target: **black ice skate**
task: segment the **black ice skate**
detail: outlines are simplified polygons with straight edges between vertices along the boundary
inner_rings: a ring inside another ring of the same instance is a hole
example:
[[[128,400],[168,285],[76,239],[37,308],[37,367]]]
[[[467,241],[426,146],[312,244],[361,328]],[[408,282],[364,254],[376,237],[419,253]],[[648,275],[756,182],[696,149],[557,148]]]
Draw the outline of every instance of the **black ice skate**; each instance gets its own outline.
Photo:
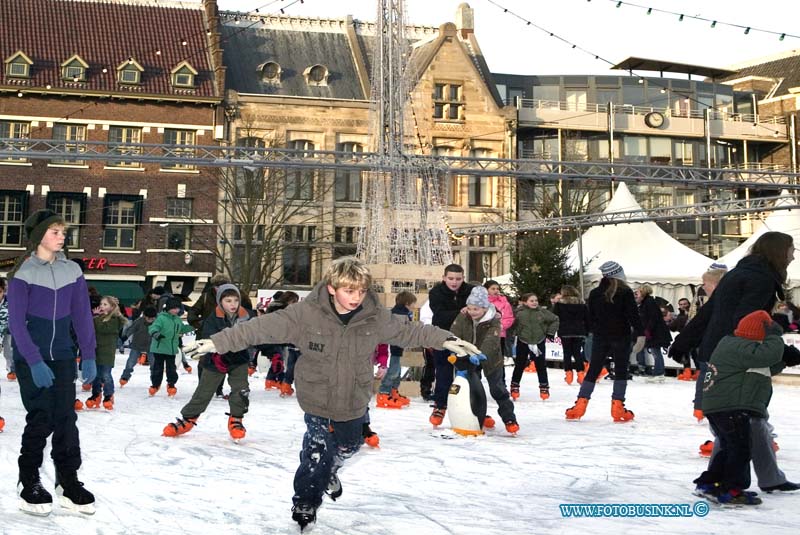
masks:
[[[53,500],[52,496],[42,485],[38,473],[34,476],[21,476],[18,485],[18,490],[19,500],[18,505],[19,509],[26,513],[39,516],[46,516],[51,513]]]
[[[63,475],[57,478],[56,487],[56,493],[59,498],[59,504],[66,510],[83,514],[90,515],[95,514],[95,499],[94,495],[84,488],[84,484],[78,480],[77,474],[71,474],[69,475]]]
[[[332,501],[336,501],[340,497],[342,496],[343,492],[342,486],[337,474],[333,472],[328,483],[325,493],[330,497]]]
[[[308,525],[316,522],[316,507],[306,504],[298,503],[292,507],[292,519],[299,524],[301,531]]]

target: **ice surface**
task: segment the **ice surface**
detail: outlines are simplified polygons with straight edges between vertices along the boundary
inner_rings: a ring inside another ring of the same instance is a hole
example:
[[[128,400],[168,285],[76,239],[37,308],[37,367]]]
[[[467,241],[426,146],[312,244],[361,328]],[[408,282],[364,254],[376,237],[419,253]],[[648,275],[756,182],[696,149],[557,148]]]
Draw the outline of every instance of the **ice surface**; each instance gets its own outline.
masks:
[[[698,445],[711,436],[706,426],[692,419],[693,384],[669,379],[664,384],[649,384],[638,378],[629,384],[627,406],[637,414],[633,423],[615,424],[610,419],[610,381],[601,381],[581,422],[564,421],[564,410],[573,404],[579,387],[564,384],[562,371],[550,369],[551,399],[539,401],[536,374],[525,374],[516,410],[521,429],[517,437],[508,436],[498,418],[498,428],[479,438],[454,437],[446,431],[433,432],[428,420],[431,408],[418,397],[403,410],[371,409],[372,426],[380,435],[381,449],[363,448],[340,472],[344,493],[335,503],[325,498],[313,534],[427,534],[606,533],[789,533],[800,524],[800,494],[763,495],[764,505],[749,509],[713,509],[705,518],[562,518],[558,505],[564,503],[695,503],[692,481],[707,463],[697,455]],[[300,533],[291,519],[292,482],[304,429],[302,414],[294,397],[281,399],[276,390],[264,391],[262,377],[251,377],[251,408],[244,420],[248,436],[237,445],[229,439],[226,427],[227,402],[214,400],[193,431],[179,438],[161,437],[161,430],[190,398],[198,377],[180,370],[177,398],[168,400],[164,388],[153,398],[148,397],[149,373],[138,365],[128,386],[117,389],[115,410],[84,411],[78,414],[84,464],[79,475],[97,498],[97,513],[91,518],[64,513],[56,504],[52,516],[40,519],[17,511],[17,460],[24,417],[16,383],[3,380],[0,413],[6,420],[5,432],[0,433],[0,534],[111,534]],[[776,384],[770,409],[780,445],[779,463],[791,481],[800,479],[800,431],[796,425],[800,388]],[[43,482],[52,492],[54,473],[47,448]],[[117,381],[125,360],[119,354],[113,374]],[[490,399],[490,414],[496,417],[496,407]],[[751,489],[758,490],[755,475]]]

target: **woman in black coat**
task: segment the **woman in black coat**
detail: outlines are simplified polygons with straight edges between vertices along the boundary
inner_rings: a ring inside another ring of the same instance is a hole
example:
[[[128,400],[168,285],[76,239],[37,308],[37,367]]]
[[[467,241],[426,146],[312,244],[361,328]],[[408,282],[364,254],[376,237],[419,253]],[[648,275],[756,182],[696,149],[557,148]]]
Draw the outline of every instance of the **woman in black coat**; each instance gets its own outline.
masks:
[[[637,354],[638,364],[646,369],[646,374],[655,377],[663,377],[665,373],[664,358],[661,348],[668,348],[671,342],[671,336],[660,307],[652,295],[652,288],[648,285],[643,285],[635,291],[640,317],[644,329],[645,341],[645,350]],[[646,354],[651,354],[654,364],[652,368],[648,370],[646,364]]]

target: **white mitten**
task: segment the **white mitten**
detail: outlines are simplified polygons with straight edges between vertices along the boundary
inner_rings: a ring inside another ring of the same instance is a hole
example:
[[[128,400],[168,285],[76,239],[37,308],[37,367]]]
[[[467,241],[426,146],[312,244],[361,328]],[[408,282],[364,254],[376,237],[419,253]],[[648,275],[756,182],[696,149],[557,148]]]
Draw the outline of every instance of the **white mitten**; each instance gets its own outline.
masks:
[[[470,343],[453,336],[447,339],[443,344],[443,348],[459,356],[481,354],[481,351],[477,347]]]
[[[183,349],[185,355],[194,360],[198,360],[203,354],[218,353],[214,344],[210,339],[199,339],[201,340],[196,340]]]

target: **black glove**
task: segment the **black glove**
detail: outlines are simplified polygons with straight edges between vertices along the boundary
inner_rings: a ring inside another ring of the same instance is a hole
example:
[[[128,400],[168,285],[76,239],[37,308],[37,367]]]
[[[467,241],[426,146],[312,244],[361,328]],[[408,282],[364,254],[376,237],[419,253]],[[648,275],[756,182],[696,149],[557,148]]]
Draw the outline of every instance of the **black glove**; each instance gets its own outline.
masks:
[[[163,339],[164,337],[163,333],[157,332],[153,334],[152,337],[154,340],[159,341]]]
[[[794,346],[784,345],[783,356],[783,360],[787,367],[790,367],[800,365],[800,350]]]
[[[783,336],[782,335],[784,331],[780,324],[774,321],[773,321],[768,324],[765,321],[765,334],[771,334],[779,336]]]

